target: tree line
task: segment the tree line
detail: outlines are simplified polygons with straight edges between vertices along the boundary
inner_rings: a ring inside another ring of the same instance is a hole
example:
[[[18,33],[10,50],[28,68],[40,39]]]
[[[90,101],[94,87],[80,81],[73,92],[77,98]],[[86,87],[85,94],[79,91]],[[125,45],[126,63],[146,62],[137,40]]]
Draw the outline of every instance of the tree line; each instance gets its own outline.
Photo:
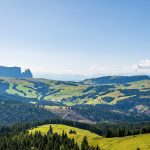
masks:
[[[107,138],[114,137],[121,137],[140,134],[150,133],[150,122],[136,123],[129,124],[125,123],[119,124],[110,124],[106,123],[100,124],[95,124],[95,125],[83,123],[72,121],[60,119],[49,119],[51,120],[39,121],[28,123],[18,123],[13,125],[1,126],[0,129],[0,135],[2,136],[9,135],[13,135],[23,131],[45,124],[62,124],[70,126],[75,127],[82,129],[87,130],[91,132]]]

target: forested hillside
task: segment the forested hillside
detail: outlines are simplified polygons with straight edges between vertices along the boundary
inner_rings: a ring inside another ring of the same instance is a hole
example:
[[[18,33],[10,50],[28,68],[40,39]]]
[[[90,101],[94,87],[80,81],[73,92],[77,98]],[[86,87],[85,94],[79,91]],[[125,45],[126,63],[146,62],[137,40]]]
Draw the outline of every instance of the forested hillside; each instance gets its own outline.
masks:
[[[80,82],[65,81],[61,81],[42,79],[26,79],[4,78],[0,78],[0,100],[6,101],[8,102],[0,102],[1,112],[1,122],[5,123],[9,121],[11,122],[19,120],[22,117],[21,121],[25,120],[29,120],[34,116],[33,112],[35,112],[39,119],[46,118],[47,114],[52,114],[56,115],[61,118],[65,116],[66,119],[86,121],[90,123],[92,121],[93,123],[98,122],[139,122],[143,121],[150,120],[150,81],[148,76],[142,76],[120,77],[115,76],[113,77],[103,77],[95,79],[90,79]],[[41,113],[38,113],[39,109],[40,106],[40,112],[42,108],[42,113],[46,113],[46,115],[38,115]],[[16,116],[16,112],[19,115],[13,119],[9,120],[9,118],[14,118],[10,116]],[[17,107],[20,108],[15,111],[11,111],[16,109]],[[8,110],[2,114],[4,109]],[[28,113],[27,114],[28,110],[33,114]],[[28,114],[28,117],[24,116]],[[5,118],[5,121],[2,119]]]
[[[36,105],[24,103],[12,101],[2,101],[1,99],[0,104],[0,125],[9,124],[11,124],[19,122],[31,122],[43,120],[54,118],[55,118],[55,115],[48,111],[44,109],[39,107],[38,104],[36,107]]]
[[[17,124],[12,126],[6,127],[1,127],[0,130],[0,149],[3,150],[15,150],[19,149],[21,150],[32,149],[37,150],[35,149],[42,150],[86,150],[100,150],[99,146],[93,146],[88,144],[88,141],[86,136],[84,136],[81,142],[77,142],[74,138],[70,138],[66,132],[62,132],[61,134],[56,131],[53,131],[53,128],[50,124],[47,131],[48,132],[42,133],[44,132],[39,131],[32,133],[31,132],[31,131],[26,130],[29,129],[32,125],[30,124]],[[70,134],[73,134],[75,132],[70,132]]]

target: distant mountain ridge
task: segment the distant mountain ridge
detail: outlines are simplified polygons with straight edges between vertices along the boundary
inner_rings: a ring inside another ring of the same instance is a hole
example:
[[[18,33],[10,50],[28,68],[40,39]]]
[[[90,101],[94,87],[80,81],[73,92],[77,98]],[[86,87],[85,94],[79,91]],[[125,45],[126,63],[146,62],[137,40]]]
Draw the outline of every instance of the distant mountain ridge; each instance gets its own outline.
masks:
[[[144,80],[150,80],[150,77],[146,75],[139,75],[135,76],[108,76],[100,77],[96,78],[86,79],[80,83],[89,84],[114,84],[112,83],[119,84],[124,84],[126,83],[139,81]]]
[[[32,71],[31,73],[30,69],[27,69],[23,72],[21,72],[21,68],[19,67],[12,67],[0,66],[0,77],[16,78],[33,78]]]

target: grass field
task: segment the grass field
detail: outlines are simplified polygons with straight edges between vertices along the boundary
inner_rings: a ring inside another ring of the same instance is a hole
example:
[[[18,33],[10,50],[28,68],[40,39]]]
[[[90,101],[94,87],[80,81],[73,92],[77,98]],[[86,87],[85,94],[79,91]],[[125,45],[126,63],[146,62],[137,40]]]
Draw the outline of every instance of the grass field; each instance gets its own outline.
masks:
[[[128,83],[127,85],[123,84],[118,84],[100,85],[96,84],[94,85],[77,83],[75,82],[70,82],[72,83],[65,81],[66,82],[53,80],[39,79],[9,79],[3,78],[1,79],[0,80],[0,86],[6,88],[2,89],[4,94],[5,91],[7,94],[21,96],[21,97],[37,99],[38,100],[42,100],[51,101],[51,100],[60,102],[66,105],[71,106],[78,104],[92,104],[90,105],[99,104],[107,104],[112,105],[116,104],[120,101],[123,101],[129,98],[131,98],[137,95],[139,96],[139,99],[149,99],[150,97],[149,93],[147,92],[150,92],[150,80],[145,80],[134,82]],[[108,98],[112,98],[112,101],[107,101],[106,99]],[[133,90],[137,90],[137,92],[135,95]],[[126,90],[124,94],[122,90]],[[6,86],[5,84],[7,84],[7,88]]]
[[[112,138],[105,138],[103,137],[90,132],[89,131],[76,128],[69,126],[64,125],[53,124],[52,123],[53,131],[58,133],[61,134],[63,130],[67,133],[70,138],[74,138],[78,143],[81,143],[84,136],[86,135],[88,139],[90,145],[99,145],[101,149],[106,150],[137,150],[137,146],[138,148],[139,146],[140,150],[150,150],[150,134],[146,134],[133,136]],[[36,131],[40,131],[43,133],[41,134],[46,134],[48,130],[50,125],[42,125],[44,126],[40,126],[31,130],[30,129],[30,133],[34,133]],[[76,131],[76,134],[69,134],[70,129],[72,129]]]

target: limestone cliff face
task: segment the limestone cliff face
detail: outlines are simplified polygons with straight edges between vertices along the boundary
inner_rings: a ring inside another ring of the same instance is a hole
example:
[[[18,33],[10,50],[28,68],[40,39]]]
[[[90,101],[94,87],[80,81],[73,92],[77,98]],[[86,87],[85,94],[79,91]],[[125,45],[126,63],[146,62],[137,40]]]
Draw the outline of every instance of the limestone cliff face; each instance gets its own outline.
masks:
[[[22,78],[32,78],[33,76],[30,70],[31,69],[26,69],[25,72],[22,73]]]
[[[25,70],[25,72],[21,72],[21,68],[19,67],[10,67],[0,66],[0,77],[4,77],[17,78],[33,78],[33,76],[30,70],[30,69]]]

